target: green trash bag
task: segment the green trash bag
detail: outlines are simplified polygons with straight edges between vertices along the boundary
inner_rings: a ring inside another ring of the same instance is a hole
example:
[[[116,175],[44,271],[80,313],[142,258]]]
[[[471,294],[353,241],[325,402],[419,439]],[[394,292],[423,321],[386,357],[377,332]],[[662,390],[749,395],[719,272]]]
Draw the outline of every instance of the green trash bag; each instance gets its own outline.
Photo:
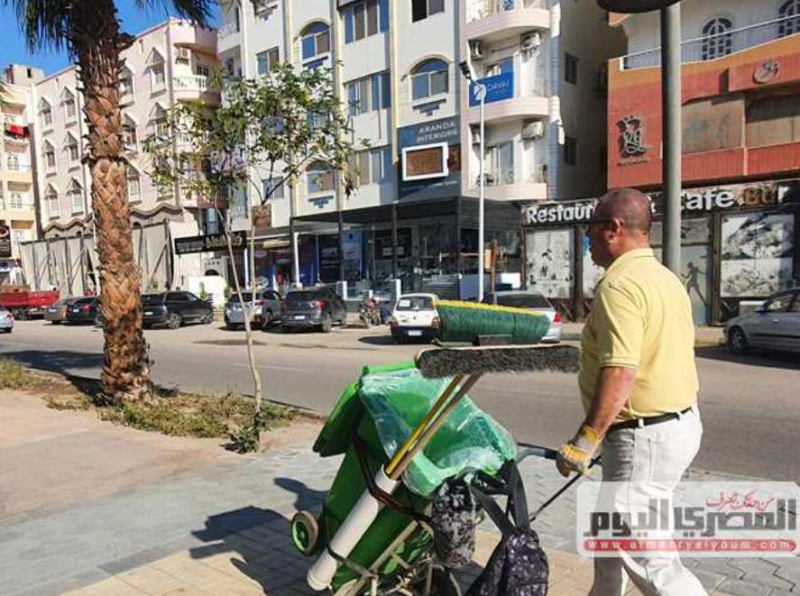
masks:
[[[516,457],[516,444],[509,432],[474,404],[470,398],[465,396],[435,435],[422,453],[417,454],[404,475],[403,482],[412,491],[424,497],[430,497],[445,480],[471,469],[479,469],[493,475],[497,473],[504,463]],[[449,378],[425,379],[415,367],[386,374],[363,376],[359,397],[373,420],[387,457],[391,457],[423,419],[450,382]]]

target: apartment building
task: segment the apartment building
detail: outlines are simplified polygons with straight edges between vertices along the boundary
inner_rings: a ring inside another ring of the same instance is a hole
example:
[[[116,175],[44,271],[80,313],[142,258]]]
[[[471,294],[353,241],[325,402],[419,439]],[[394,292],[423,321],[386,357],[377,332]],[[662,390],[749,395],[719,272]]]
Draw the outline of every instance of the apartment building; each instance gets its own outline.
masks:
[[[175,19],[170,20],[140,33],[122,54],[124,64],[120,80],[123,127],[130,166],[127,184],[133,226],[146,226],[165,221],[186,222],[203,229],[209,204],[178,187],[170,189],[158,188],[149,177],[150,159],[143,150],[143,140],[166,125],[168,112],[181,102],[201,102],[213,106],[219,103],[219,93],[209,87],[209,76],[218,63],[216,57],[216,32]],[[88,168],[84,163],[86,123],[82,113],[83,103],[75,66],[72,66],[38,81],[33,88],[35,103],[36,157],[38,165],[37,182],[41,197],[40,222],[45,238],[91,236],[91,180]]]
[[[0,285],[24,283],[20,263],[20,243],[37,239],[34,170],[31,150],[32,136],[33,98],[30,85],[45,76],[41,70],[27,67],[9,66],[3,74],[3,90],[0,96],[0,119],[3,137],[0,146]]]
[[[347,279],[357,290],[399,277],[405,289],[427,289],[463,295],[475,290],[477,282],[478,225],[476,115],[459,63],[469,51],[481,78],[490,85],[510,77],[516,85],[508,97],[492,91],[487,101],[487,175],[486,241],[498,240],[503,257],[499,268],[519,274],[519,203],[597,191],[605,185],[604,97],[594,90],[597,73],[614,50],[613,43],[622,33],[604,28],[603,13],[591,3],[572,3],[562,12],[558,0],[478,0],[414,0],[406,3],[378,0],[267,0],[254,8],[251,2],[228,2],[218,36],[218,57],[230,75],[248,77],[267,74],[274,63],[285,60],[304,68],[333,67],[336,86],[350,114],[355,140],[367,139],[370,147],[352,157],[360,175],[360,189],[348,198],[337,193],[335,179],[312,169],[291,196],[287,187],[269,202],[271,228],[256,230],[261,246],[253,275],[272,281],[293,271],[301,283]],[[559,85],[550,85],[551,76],[561,76],[569,58],[571,86],[579,75],[586,94],[565,92],[566,119],[559,112]],[[247,196],[234,201],[239,216],[247,213]],[[462,274],[476,278],[470,290],[457,280]],[[564,160],[564,142],[572,144],[563,169],[551,162]],[[573,36],[562,36],[559,27],[575,27]]]
[[[692,301],[695,323],[721,322],[737,314],[744,305],[758,304],[775,292],[800,282],[800,178],[800,0],[767,0],[753,3],[733,0],[684,0],[681,4],[682,32],[682,244],[680,273]],[[651,238],[658,254],[661,244],[662,124],[659,13],[610,16],[610,26],[625,33],[628,45],[627,53],[608,62],[608,187],[637,187],[650,194],[654,203],[656,219]],[[541,248],[558,238],[564,248],[551,268],[569,272],[569,279],[560,279],[559,294],[579,317],[601,271],[592,265],[583,221],[591,216],[593,200],[562,204],[558,210],[527,209],[525,214],[529,264],[528,274],[537,284],[548,285],[541,274]]]

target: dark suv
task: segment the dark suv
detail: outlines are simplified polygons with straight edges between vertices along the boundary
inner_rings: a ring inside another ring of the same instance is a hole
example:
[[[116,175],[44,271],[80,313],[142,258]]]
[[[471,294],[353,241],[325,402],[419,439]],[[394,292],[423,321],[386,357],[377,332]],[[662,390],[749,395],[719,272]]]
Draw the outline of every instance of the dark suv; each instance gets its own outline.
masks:
[[[281,329],[286,331],[297,329],[319,328],[326,333],[331,331],[334,323],[345,325],[347,315],[345,302],[332,290],[328,288],[311,288],[307,289],[290,291],[286,296],[281,306]]]
[[[213,308],[210,304],[190,292],[180,291],[175,291],[156,294],[146,294],[142,296],[143,324],[145,328],[156,326],[165,326],[171,329],[177,329],[185,322],[195,321],[205,324],[211,323],[214,318]]]

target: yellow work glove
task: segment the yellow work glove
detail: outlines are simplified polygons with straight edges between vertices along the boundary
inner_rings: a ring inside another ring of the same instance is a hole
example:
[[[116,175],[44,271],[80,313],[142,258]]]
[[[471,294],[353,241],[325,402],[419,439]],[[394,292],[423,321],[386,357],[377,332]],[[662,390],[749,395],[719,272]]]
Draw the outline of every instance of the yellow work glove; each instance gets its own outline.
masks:
[[[590,464],[596,450],[601,442],[603,437],[597,433],[594,429],[584,424],[573,439],[563,445],[559,451],[556,458],[556,467],[563,477],[567,477],[573,472],[584,474],[588,473]]]

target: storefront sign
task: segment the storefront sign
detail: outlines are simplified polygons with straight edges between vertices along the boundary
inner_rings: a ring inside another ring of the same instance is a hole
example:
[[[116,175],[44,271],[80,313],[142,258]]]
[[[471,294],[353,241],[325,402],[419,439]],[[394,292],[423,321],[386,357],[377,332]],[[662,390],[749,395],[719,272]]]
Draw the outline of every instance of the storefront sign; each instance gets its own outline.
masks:
[[[776,78],[780,71],[780,63],[774,59],[770,59],[759,65],[754,72],[753,77],[754,82],[758,84],[765,84],[770,82]]]
[[[252,208],[253,227],[261,229],[272,227],[272,220],[271,205],[269,204],[258,206]]]
[[[458,196],[460,192],[461,165],[460,126],[458,117],[450,117],[430,122],[406,127],[398,129],[398,155],[401,165],[399,192],[400,198],[418,200]]]
[[[649,149],[644,143],[644,121],[642,116],[636,115],[628,115],[619,120],[617,124],[620,129],[620,136],[619,140],[620,152],[620,157],[617,163],[619,165],[629,165],[648,162],[651,159],[647,155]]]
[[[178,255],[227,250],[228,245],[227,240],[224,234],[216,234],[212,235],[208,235],[179,238],[175,238],[175,253]],[[232,246],[235,251],[241,251],[246,247],[247,241],[247,235],[245,231],[231,232],[231,242]]]
[[[514,73],[512,71],[485,78],[480,80],[480,84],[484,85],[486,89],[485,103],[487,104],[512,98],[514,95]],[[479,105],[480,101],[480,89],[479,85],[471,82],[469,98],[471,107]]]
[[[540,204],[540,205],[535,204],[525,208],[525,225],[550,224],[573,224],[582,222],[588,220],[594,212],[596,202],[595,198],[581,201],[553,203]]]
[[[11,232],[10,228],[6,225],[0,225],[0,258],[12,258],[12,251]]]

